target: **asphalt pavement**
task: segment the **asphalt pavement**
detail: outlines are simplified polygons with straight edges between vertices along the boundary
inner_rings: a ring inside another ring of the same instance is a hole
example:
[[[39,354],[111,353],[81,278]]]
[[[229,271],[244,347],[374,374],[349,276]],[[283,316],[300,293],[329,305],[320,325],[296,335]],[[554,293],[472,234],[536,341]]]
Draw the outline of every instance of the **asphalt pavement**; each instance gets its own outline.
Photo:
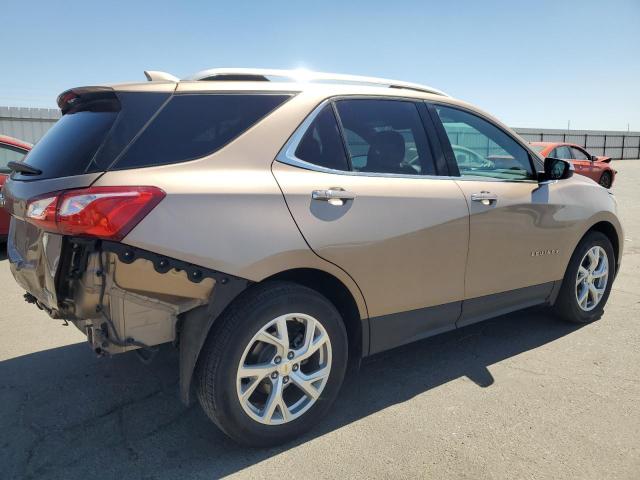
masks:
[[[177,354],[170,348],[163,349],[153,363],[145,366],[130,354],[98,360],[74,326],[65,326],[22,300],[22,290],[13,281],[5,255],[0,253],[0,478],[85,479],[209,479],[221,477],[299,479],[304,478],[565,479],[640,479],[640,187],[640,161],[614,161],[619,173],[614,187],[626,233],[622,267],[602,320],[583,327],[561,323],[539,308],[507,315],[373,357],[364,364],[359,374],[350,376],[337,402],[324,422],[311,433],[292,444],[264,451],[236,446],[210,423],[197,405],[185,408],[177,396]]]

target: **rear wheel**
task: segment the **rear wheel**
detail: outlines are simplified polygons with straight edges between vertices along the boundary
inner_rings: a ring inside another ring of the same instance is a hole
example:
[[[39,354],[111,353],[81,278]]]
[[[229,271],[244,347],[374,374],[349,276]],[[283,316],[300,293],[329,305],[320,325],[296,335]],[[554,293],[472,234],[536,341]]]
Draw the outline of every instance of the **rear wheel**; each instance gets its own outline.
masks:
[[[568,321],[578,323],[588,323],[598,319],[602,314],[610,292],[615,274],[615,255],[610,241],[605,235],[599,232],[590,232],[583,238],[574,252],[568,266],[554,309],[559,316]]]
[[[606,171],[601,175],[599,182],[600,185],[607,189],[611,187],[612,181],[612,176],[610,172]]]
[[[310,289],[292,283],[278,282],[258,286],[244,295],[217,321],[207,341],[198,366],[198,398],[206,414],[227,434],[240,443],[253,446],[271,446],[291,440],[313,427],[327,411],[337,396],[347,365],[347,337],[343,322],[337,310],[327,299]]]

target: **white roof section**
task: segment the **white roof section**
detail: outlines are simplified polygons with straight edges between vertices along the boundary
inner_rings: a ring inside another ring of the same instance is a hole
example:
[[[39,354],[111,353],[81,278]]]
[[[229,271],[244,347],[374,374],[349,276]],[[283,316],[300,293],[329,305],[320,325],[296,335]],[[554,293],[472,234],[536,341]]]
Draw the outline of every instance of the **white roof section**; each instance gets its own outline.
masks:
[[[288,70],[280,69],[229,68],[214,68],[201,71],[184,79],[190,81],[215,80],[225,80],[225,76],[232,80],[238,80],[249,81],[254,80],[271,81],[281,79],[302,83],[322,82],[337,83],[362,84],[412,90],[449,97],[449,95],[442,91],[429,86],[404,81],[373,77],[343,74],[310,71],[303,69]]]

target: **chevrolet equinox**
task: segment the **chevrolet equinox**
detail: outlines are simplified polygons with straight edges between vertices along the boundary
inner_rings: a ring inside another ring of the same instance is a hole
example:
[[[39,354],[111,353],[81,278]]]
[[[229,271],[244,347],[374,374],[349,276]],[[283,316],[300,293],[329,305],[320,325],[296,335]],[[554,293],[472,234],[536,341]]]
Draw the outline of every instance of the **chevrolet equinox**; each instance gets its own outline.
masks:
[[[75,323],[98,355],[111,355],[134,350],[147,359],[159,344],[171,342],[179,351],[180,396],[187,404],[196,397],[209,418],[238,443],[257,446],[280,444],[310,429],[327,412],[339,391],[349,362],[426,337],[534,305],[547,305],[559,318],[584,324],[600,318],[621,261],[623,238],[613,194],[588,178],[573,175],[573,166],[561,159],[540,157],[517,134],[483,111],[427,86],[385,79],[299,71],[213,68],[182,80],[163,72],[145,72],[148,82],[73,88],[57,97],[63,116],[22,161],[9,163],[13,171],[3,190],[5,206],[11,216],[7,255],[16,281],[26,290],[25,299],[55,318]]]

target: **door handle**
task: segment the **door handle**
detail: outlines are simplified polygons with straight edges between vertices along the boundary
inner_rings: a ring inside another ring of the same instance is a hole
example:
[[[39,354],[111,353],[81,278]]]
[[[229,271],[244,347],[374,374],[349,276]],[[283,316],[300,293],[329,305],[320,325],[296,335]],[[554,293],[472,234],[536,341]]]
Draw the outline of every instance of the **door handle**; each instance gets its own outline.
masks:
[[[351,200],[355,199],[355,194],[338,187],[334,187],[324,190],[316,190],[312,191],[312,199],[320,201],[326,201],[331,204],[339,206],[344,204],[346,200]]]
[[[478,193],[474,193],[470,196],[472,201],[479,202],[486,206],[493,204],[497,202],[498,196],[495,194],[485,191]]]

